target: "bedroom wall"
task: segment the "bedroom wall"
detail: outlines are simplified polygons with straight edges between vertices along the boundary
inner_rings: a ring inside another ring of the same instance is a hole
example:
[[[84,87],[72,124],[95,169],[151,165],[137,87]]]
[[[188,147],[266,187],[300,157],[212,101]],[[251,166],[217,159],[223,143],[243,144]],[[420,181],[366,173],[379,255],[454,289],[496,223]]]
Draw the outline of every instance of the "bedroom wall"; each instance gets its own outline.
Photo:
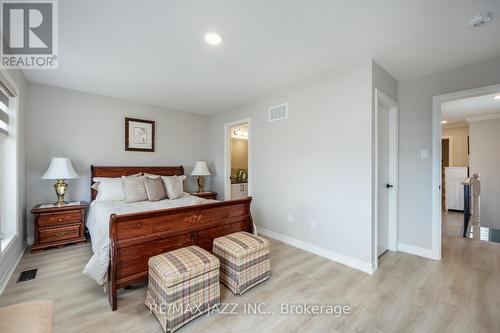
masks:
[[[452,157],[453,167],[465,167],[469,166],[468,143],[467,138],[469,135],[469,127],[458,127],[454,128],[442,128],[442,137],[451,137],[453,142],[452,153]]]
[[[214,189],[222,194],[224,190],[224,124],[231,122],[251,118],[251,134],[250,151],[252,158],[249,173],[251,194],[253,198],[252,209],[254,220],[261,232],[268,230],[274,235],[302,247],[365,271],[371,270],[372,252],[371,246],[372,198],[372,106],[371,98],[372,78],[371,60],[365,60],[341,70],[258,102],[225,112],[210,116],[210,135]],[[290,116],[284,121],[268,122],[268,107],[288,102]],[[311,220],[316,221],[317,229],[311,229]],[[289,213],[294,217],[292,222],[287,221]]]
[[[18,157],[17,170],[18,203],[17,212],[17,235],[7,249],[4,249],[0,256],[0,294],[7,283],[10,275],[13,271],[25,248],[27,242],[26,213],[26,140],[27,98],[27,82],[21,70],[1,70],[1,72],[18,91],[18,104],[16,124],[17,128],[18,151],[17,152]]]
[[[400,107],[399,130],[399,141],[400,151],[399,170],[400,190],[399,194],[400,210],[400,227],[399,232],[400,242],[410,246],[418,253],[424,255],[429,254],[432,248],[432,159],[421,159],[419,155],[420,149],[429,149],[429,156],[432,156],[432,97],[438,95],[486,86],[500,83],[500,56],[492,59],[405,81],[399,82],[399,101]]]
[[[492,120],[476,121],[470,122],[470,142],[471,146],[470,167],[471,174],[476,173],[480,173],[481,185],[481,202],[480,206],[481,226],[488,227],[500,230],[500,205],[498,204],[500,196],[500,119],[490,119]]]
[[[186,112],[174,111],[159,107],[112,98],[34,83],[29,83],[28,116],[27,129],[28,158],[27,162],[28,210],[38,203],[54,202],[56,198],[53,187],[53,181],[39,179],[46,170],[52,157],[63,156],[71,158],[74,166],[81,178],[67,181],[69,188],[66,200],[90,200],[90,165],[183,165],[188,176],[196,160],[211,158],[208,149],[208,117]],[[132,117],[156,121],[156,153],[135,152],[125,152],[124,147],[124,117]],[[197,190],[196,180],[192,177],[188,177],[186,190]],[[31,213],[27,230],[32,238],[33,231]]]

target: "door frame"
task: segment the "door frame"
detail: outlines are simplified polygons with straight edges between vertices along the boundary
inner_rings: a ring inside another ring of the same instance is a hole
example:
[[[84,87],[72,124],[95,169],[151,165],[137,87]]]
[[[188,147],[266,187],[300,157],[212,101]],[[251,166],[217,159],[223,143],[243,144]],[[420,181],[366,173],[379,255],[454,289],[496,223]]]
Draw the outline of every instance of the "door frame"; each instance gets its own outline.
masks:
[[[389,181],[394,186],[390,192],[389,197],[389,250],[394,251],[398,251],[399,215],[399,161],[399,153],[398,124],[399,108],[398,103],[378,89],[375,89],[374,100],[375,107],[374,118],[374,225],[373,270],[375,271],[378,267],[378,199],[378,188],[379,184],[378,179],[378,122],[379,102],[387,108],[389,112]]]
[[[231,168],[231,148],[230,141],[231,137],[229,132],[231,128],[237,125],[246,124],[248,125],[248,196],[251,196],[252,186],[251,186],[253,177],[252,158],[251,140],[252,136],[251,125],[251,118],[242,119],[224,124],[224,200],[231,200],[231,184],[230,180]]]
[[[449,163],[449,167],[453,167],[453,137],[451,136],[443,136],[442,135],[441,140],[446,139],[448,139],[449,145],[448,149],[449,151],[448,155]]]
[[[432,119],[432,181],[432,259],[441,260],[441,244],[442,236],[441,219],[442,201],[441,197],[442,193],[441,186],[442,186],[441,173],[441,148],[442,126],[441,122],[442,118],[441,105],[445,102],[459,99],[482,96],[492,94],[498,94],[500,91],[500,84],[499,84],[445,94],[433,96],[432,101],[433,110]]]

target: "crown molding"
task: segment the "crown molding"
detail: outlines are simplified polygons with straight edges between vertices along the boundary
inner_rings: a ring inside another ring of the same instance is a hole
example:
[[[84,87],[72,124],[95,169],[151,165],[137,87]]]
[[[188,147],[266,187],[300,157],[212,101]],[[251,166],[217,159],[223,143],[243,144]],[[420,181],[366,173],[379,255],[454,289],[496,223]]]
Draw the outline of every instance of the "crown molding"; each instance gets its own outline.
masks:
[[[483,121],[486,120],[500,119],[500,113],[496,113],[498,114],[491,114],[476,116],[472,117],[468,117],[466,118],[467,122]]]

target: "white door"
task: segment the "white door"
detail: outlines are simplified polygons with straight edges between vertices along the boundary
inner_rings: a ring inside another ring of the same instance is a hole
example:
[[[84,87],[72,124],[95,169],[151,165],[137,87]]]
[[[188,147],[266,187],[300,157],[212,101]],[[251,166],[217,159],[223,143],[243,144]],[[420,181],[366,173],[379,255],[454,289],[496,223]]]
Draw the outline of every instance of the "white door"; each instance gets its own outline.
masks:
[[[378,139],[378,191],[377,195],[378,200],[377,213],[377,256],[381,255],[389,249],[389,194],[392,188],[392,185],[389,180],[389,162],[390,158],[389,135],[389,109],[378,103],[378,110],[377,123],[378,129],[377,133]]]

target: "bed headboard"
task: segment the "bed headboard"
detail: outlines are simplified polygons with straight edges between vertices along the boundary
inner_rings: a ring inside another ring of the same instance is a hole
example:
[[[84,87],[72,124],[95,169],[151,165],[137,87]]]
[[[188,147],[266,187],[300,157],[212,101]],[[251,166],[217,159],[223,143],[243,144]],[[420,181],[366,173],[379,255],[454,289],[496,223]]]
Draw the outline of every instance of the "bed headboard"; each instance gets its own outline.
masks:
[[[150,166],[152,167],[144,166],[95,166],[91,165],[91,185],[95,184],[93,182],[94,177],[107,177],[114,178],[118,177],[131,175],[136,174],[141,172],[166,176],[183,175],[184,171],[183,166]],[[98,192],[91,188],[91,199],[95,200],[97,193]]]

